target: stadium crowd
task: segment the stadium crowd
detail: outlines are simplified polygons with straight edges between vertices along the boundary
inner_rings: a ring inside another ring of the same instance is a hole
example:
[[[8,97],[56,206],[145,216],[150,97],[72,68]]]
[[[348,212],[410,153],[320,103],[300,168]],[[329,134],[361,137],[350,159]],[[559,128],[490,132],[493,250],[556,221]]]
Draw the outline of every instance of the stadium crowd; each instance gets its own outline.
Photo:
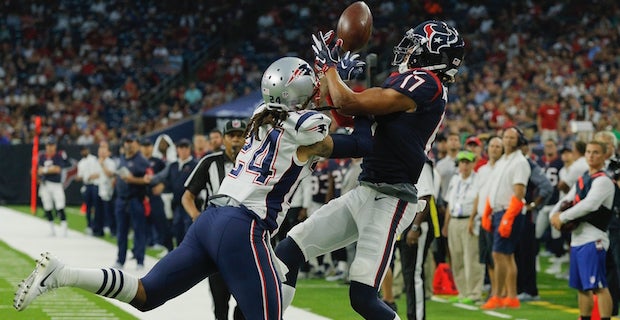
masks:
[[[2,9],[6,13],[0,27],[3,58],[0,67],[0,88],[4,98],[0,103],[1,135],[3,143],[22,143],[31,141],[30,119],[35,114],[44,116],[44,133],[58,135],[61,141],[69,143],[98,141],[105,139],[117,142],[127,129],[144,134],[167,126],[178,120],[221,104],[259,88],[260,70],[281,55],[295,55],[310,59],[309,33],[332,28],[346,2],[338,1],[327,4],[318,1],[294,2],[266,7],[251,3],[236,7],[221,0],[212,6],[194,5],[184,1],[169,7],[165,3],[106,1],[84,4],[78,1],[8,1]],[[620,117],[618,58],[618,26],[615,18],[618,8],[611,0],[586,5],[578,1],[562,2],[513,3],[508,7],[489,0],[470,5],[454,1],[426,1],[414,4],[404,1],[368,1],[374,16],[374,31],[366,52],[390,57],[400,26],[409,26],[430,17],[445,19],[459,27],[468,45],[464,70],[450,92],[449,112],[445,124],[450,130],[470,134],[509,127],[514,124],[530,126],[536,133],[536,112],[544,106],[560,107],[562,111],[557,130],[561,139],[570,139],[569,120],[592,120],[597,129],[616,128]],[[195,55],[200,49],[215,44],[221,49],[211,53],[203,64],[196,64]],[[180,72],[188,82],[168,88],[157,85]],[[169,94],[159,101],[146,100],[148,92],[165,88]],[[239,21],[255,21],[258,32],[236,32],[242,28]],[[381,79],[390,67],[385,62],[376,68],[376,78]]]

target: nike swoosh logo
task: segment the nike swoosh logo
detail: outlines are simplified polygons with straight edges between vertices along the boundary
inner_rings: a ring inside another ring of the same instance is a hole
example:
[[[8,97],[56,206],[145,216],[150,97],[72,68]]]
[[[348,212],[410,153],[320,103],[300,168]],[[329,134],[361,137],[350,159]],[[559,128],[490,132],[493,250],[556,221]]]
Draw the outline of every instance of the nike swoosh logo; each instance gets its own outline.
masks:
[[[387,196],[376,196],[374,200],[376,201],[387,198]]]
[[[52,273],[54,273],[56,269],[54,269],[44,277],[40,284],[41,287],[45,287],[46,285],[45,286],[45,281],[50,277]]]

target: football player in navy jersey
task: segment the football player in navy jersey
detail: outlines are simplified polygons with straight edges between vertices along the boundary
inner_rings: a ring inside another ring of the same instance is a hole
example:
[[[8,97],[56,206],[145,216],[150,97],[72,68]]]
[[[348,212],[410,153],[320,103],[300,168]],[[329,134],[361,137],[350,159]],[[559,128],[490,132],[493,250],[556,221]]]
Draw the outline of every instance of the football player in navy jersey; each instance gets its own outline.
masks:
[[[351,304],[354,310],[366,319],[381,320],[399,319],[398,315],[378,298],[377,292],[389,265],[396,237],[413,222],[419,226],[424,217],[415,214],[425,207],[425,201],[418,201],[415,187],[432,144],[443,120],[447,101],[447,89],[444,84],[453,82],[464,55],[464,42],[456,29],[440,21],[427,21],[407,31],[403,39],[394,49],[393,65],[398,67],[398,71],[387,78],[381,87],[375,87],[356,93],[345,85],[336,69],[340,61],[333,48],[329,48],[322,33],[317,37],[313,35],[316,68],[321,70],[327,89],[334,106],[340,113],[350,115],[374,115],[377,124],[371,153],[364,157],[359,186],[340,197],[331,201],[302,223],[292,228],[287,237],[276,247],[276,255],[286,263],[289,270],[283,289],[283,304],[288,307],[293,298],[299,265],[305,260],[357,242],[356,253],[349,271]],[[342,45],[342,40],[338,39],[335,46]]]
[[[245,144],[237,157],[234,168],[225,177],[217,194],[209,199],[209,206],[193,223],[180,246],[165,256],[141,279],[115,268],[83,269],[67,266],[49,253],[44,253],[30,276],[21,283],[15,295],[14,306],[17,310],[23,310],[39,295],[58,287],[71,286],[128,303],[142,311],[148,311],[183,293],[210,275],[219,271],[247,320],[281,320],[283,314],[280,278],[283,274],[270,246],[270,235],[275,234],[289,206],[290,199],[301,179],[309,175],[320,157],[346,158],[363,156],[369,152],[371,145],[371,121],[366,117],[355,117],[355,129],[351,135],[327,134],[332,119],[322,113],[306,109],[316,94],[316,76],[310,65],[299,58],[285,57],[274,62],[264,73],[261,84],[264,103],[257,108],[248,125]],[[359,62],[351,59],[352,64]]]
[[[57,143],[55,137],[49,136],[45,143],[45,152],[39,156],[38,163],[38,171],[39,193],[46,217],[50,223],[51,231],[51,236],[55,235],[54,217],[51,210],[56,210],[56,215],[60,220],[61,229],[63,237],[67,235],[67,225],[66,216],[64,210],[66,202],[65,192],[62,182],[61,175],[62,169],[72,166],[64,151],[57,151]]]

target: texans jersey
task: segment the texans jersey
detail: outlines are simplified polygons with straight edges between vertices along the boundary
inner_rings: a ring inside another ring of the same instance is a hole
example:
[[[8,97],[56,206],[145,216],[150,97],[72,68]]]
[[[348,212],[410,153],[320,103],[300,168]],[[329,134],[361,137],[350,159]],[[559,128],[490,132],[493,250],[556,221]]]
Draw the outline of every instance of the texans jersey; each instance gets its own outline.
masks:
[[[364,157],[363,168],[360,180],[375,183],[397,184],[398,183],[413,184],[417,183],[419,177],[428,153],[443,120],[447,101],[447,89],[434,74],[428,71],[419,69],[412,69],[402,73],[396,73],[387,78],[382,87],[393,89],[411,98],[417,105],[415,112],[397,112],[374,117],[377,124],[374,136],[373,150],[370,155]]]
[[[546,203],[550,205],[557,203],[559,200],[559,190],[557,187],[559,180],[559,173],[563,166],[563,161],[558,157],[552,159],[548,159],[544,155],[537,160],[537,164],[542,168],[547,178],[553,187],[554,189],[551,197]]]
[[[49,157],[46,153],[40,155],[38,161],[38,167],[45,167],[58,166],[61,168],[66,168],[72,166],[68,159],[66,154],[64,151],[60,151]],[[56,173],[52,174],[45,174],[39,177],[41,181],[46,181],[60,183],[62,178],[60,173]]]
[[[312,187],[312,201],[322,204],[328,202],[332,198],[336,198],[340,196],[344,176],[346,172],[347,168],[350,163],[350,159],[327,159],[318,163],[311,177]],[[332,177],[334,182],[333,193],[328,197],[330,175]]]
[[[328,134],[331,119],[324,114],[313,111],[306,110],[295,112],[289,112],[289,117],[282,123],[280,128],[263,126],[258,129],[258,137],[254,136],[247,137],[245,144],[237,157],[234,169],[229,172],[223,181],[218,193],[226,195],[240,202],[254,212],[256,216],[267,224],[267,228],[272,231],[278,227],[278,215],[283,214],[290,206],[290,199],[301,179],[311,174],[318,158],[312,158],[305,163],[297,159],[297,150],[299,146],[306,146],[322,141]],[[261,112],[265,106],[256,109],[255,114]]]

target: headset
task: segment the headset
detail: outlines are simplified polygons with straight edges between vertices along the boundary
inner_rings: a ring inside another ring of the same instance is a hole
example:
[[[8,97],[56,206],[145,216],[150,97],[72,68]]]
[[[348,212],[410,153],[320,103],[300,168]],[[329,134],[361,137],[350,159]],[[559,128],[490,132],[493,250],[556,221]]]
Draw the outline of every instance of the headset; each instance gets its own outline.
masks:
[[[511,128],[515,130],[518,134],[518,138],[517,147],[520,147],[528,144],[528,141],[523,132],[520,128],[516,126],[512,126]]]

